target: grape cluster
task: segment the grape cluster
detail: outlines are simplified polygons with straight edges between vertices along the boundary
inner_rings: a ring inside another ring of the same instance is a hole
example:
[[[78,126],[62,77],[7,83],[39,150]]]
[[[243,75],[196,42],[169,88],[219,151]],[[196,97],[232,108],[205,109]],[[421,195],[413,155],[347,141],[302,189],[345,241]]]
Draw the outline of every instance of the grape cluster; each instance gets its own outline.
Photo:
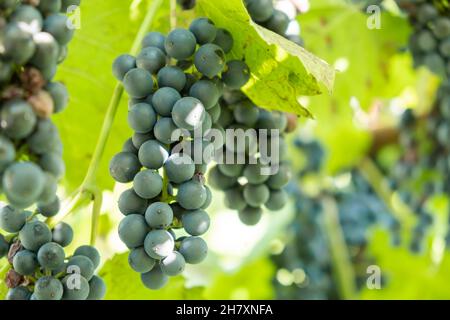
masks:
[[[433,1],[397,1],[399,5],[408,14],[409,20],[413,28],[409,46],[416,66],[424,66],[443,78],[430,112],[425,116],[419,116],[411,109],[406,109],[401,116],[398,127],[400,144],[402,149],[400,158],[393,168],[382,168],[389,174],[391,187],[397,191],[404,202],[410,205],[412,210],[417,215],[417,222],[411,234],[410,250],[416,253],[423,251],[424,239],[430,226],[434,223],[433,217],[427,206],[427,201],[437,194],[448,194],[450,190],[450,183],[444,178],[450,174],[449,155],[450,146],[448,142],[450,131],[450,84],[448,78],[450,70],[450,20],[447,9],[439,7]],[[447,243],[450,243],[450,231],[447,236]]]
[[[434,222],[433,216],[426,204],[434,195],[443,194],[447,195],[450,191],[450,183],[445,179],[450,173],[450,167],[448,162],[450,146],[448,142],[450,126],[450,119],[448,113],[450,106],[446,100],[450,101],[449,89],[450,84],[442,83],[438,91],[437,98],[429,115],[425,118],[419,118],[412,109],[406,109],[401,116],[398,127],[401,149],[401,155],[393,169],[384,168],[389,175],[391,188],[397,190],[403,202],[409,204],[412,210],[417,217],[417,222],[412,232],[410,246],[411,251],[417,253],[422,251],[427,232]],[[450,231],[446,241],[450,244]]]
[[[449,12],[447,8],[442,7],[442,10],[431,1],[427,0],[413,1],[401,0],[397,0],[398,5],[407,12],[410,22],[413,28],[413,32],[410,37],[409,46],[412,55],[414,59],[415,66],[425,66],[435,73],[446,78],[450,75],[450,21]]]
[[[211,191],[205,183],[204,175],[216,149],[210,134],[214,128],[223,139],[223,129],[216,123],[222,111],[219,100],[222,95],[224,82],[240,87],[248,80],[248,69],[244,63],[238,60],[226,61],[225,56],[232,48],[233,40],[228,30],[218,28],[208,18],[197,18],[191,23],[189,30],[178,28],[173,30],[166,36],[158,32],[151,32],[143,39],[141,52],[135,57],[126,54],[118,57],[113,64],[113,75],[121,81],[130,98],[128,117],[129,126],[134,130],[133,136],[125,142],[121,152],[114,156],[110,163],[110,174],[118,183],[132,183],[132,187],[121,194],[118,204],[120,211],[126,216],[119,225],[119,236],[130,250],[129,263],[134,270],[140,273],[143,284],[150,289],[160,289],[168,280],[168,276],[174,276],[183,272],[186,263],[195,264],[204,261],[208,250],[206,242],[200,237],[209,230],[210,218],[206,210],[211,202]],[[183,228],[186,236],[179,236]]]
[[[8,241],[0,234],[0,258],[7,255],[11,268],[6,276],[6,284],[10,288],[5,299],[12,300],[95,300],[102,299],[105,293],[106,288],[103,280],[94,273],[100,262],[100,255],[94,247],[85,245],[77,248],[71,257],[66,257],[64,249],[73,241],[73,231],[69,224],[62,222],[55,225],[52,229],[29,211],[20,210],[9,206],[4,206],[0,211],[0,228],[11,234]]]
[[[225,192],[225,204],[229,209],[237,210],[241,221],[247,225],[254,225],[258,223],[263,212],[262,207],[275,211],[282,209],[286,203],[287,195],[284,189],[291,176],[291,170],[286,158],[287,148],[283,135],[291,130],[286,114],[278,111],[270,112],[258,107],[240,91],[233,83],[224,80],[226,85],[221,103],[222,111],[218,121],[219,125],[228,130],[242,130],[257,129],[249,135],[241,146],[234,147],[234,144],[225,144],[223,154],[231,154],[230,158],[235,158],[242,154],[245,161],[232,161],[232,163],[223,162],[211,169],[209,180],[212,187]],[[303,41],[300,36],[300,26],[295,19],[297,12],[295,6],[289,1],[278,1],[275,8],[272,1],[258,0],[246,0],[245,5],[252,19],[256,22],[298,44],[303,46]],[[272,163],[270,158],[276,154],[278,159]],[[268,169],[271,165],[277,169]],[[271,135],[275,130],[275,136]]]
[[[67,46],[74,34],[74,28],[69,28],[70,22],[64,13],[73,5],[79,5],[80,0],[54,0],[26,1],[6,0],[0,2],[0,163],[1,189],[10,204],[17,208],[26,208],[36,203],[41,213],[47,216],[53,215],[58,211],[59,201],[56,195],[57,182],[64,173],[65,167],[62,158],[62,146],[58,130],[50,119],[52,114],[60,112],[66,107],[68,100],[68,93],[64,84],[52,80],[56,72],[57,65],[63,61],[67,54]]]
[[[398,231],[398,224],[384,204],[374,193],[371,187],[363,178],[357,170],[347,170],[341,174],[350,176],[350,181],[345,188],[326,188],[314,193],[303,189],[304,181],[315,178],[320,179],[320,174],[325,155],[321,145],[316,141],[307,141],[297,138],[295,145],[308,161],[298,173],[299,184],[290,183],[288,189],[290,195],[295,199],[296,215],[288,230],[288,240],[281,253],[275,254],[272,258],[278,269],[277,276],[274,282],[279,299],[339,299],[339,293],[336,289],[333,278],[333,268],[329,243],[323,223],[324,208],[323,203],[324,197],[334,200],[337,206],[340,224],[355,273],[355,285],[359,288],[364,287],[367,277],[366,269],[369,265],[374,264],[374,260],[365,250],[370,239],[370,228],[375,225],[382,225],[394,231]]]
[[[222,149],[227,158],[235,159],[241,157],[244,161],[223,161],[212,168],[209,174],[209,182],[213,188],[224,191],[225,199],[225,204],[229,209],[237,210],[241,221],[247,225],[254,225],[258,223],[263,212],[262,206],[273,211],[282,209],[287,201],[287,195],[284,189],[290,179],[291,171],[286,159],[287,147],[283,135],[287,128],[287,115],[277,111],[271,112],[257,107],[240,91],[225,91],[222,101],[222,112],[218,121],[219,125],[229,130],[241,130],[252,133],[242,144],[226,143]],[[275,162],[271,162],[270,157],[278,155]],[[247,131],[254,127],[256,131]],[[275,137],[270,135],[276,131]]]

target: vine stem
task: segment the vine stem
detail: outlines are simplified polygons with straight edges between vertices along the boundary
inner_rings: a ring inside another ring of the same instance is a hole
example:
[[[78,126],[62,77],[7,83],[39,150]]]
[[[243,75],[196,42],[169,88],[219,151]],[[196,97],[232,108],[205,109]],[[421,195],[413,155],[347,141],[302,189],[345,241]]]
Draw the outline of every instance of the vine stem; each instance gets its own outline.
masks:
[[[407,204],[406,204],[399,199],[397,207],[394,205],[392,199],[393,191],[390,189],[384,176],[377,167],[375,163],[369,158],[364,158],[360,163],[358,167],[361,173],[373,188],[375,192],[383,201],[389,209],[394,217],[398,220],[401,228],[407,228],[407,229],[412,227],[414,214]]]
[[[170,0],[170,23],[171,29],[175,29],[177,25],[177,21],[176,4],[176,0]]]
[[[96,190],[94,197],[92,210],[91,225],[90,244],[91,246],[95,246],[98,230],[99,221],[98,221],[100,216],[103,199],[102,193],[100,190]]]
[[[355,299],[356,295],[356,287],[354,270],[352,264],[341,226],[339,222],[337,205],[331,197],[324,197],[323,202],[324,207],[323,214],[323,224],[327,237],[332,259],[333,271],[341,298],[345,300]]]

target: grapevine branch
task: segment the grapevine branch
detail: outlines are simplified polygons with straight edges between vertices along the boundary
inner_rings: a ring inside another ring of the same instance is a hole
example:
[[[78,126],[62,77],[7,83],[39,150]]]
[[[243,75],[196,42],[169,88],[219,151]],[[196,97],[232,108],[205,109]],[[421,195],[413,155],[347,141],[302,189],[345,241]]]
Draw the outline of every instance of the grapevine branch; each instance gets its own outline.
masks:
[[[328,241],[332,260],[333,270],[341,299],[347,300],[354,299],[356,295],[356,285],[354,281],[355,278],[353,266],[351,264],[350,256],[338,218],[338,214],[336,204],[330,197],[324,197],[323,224]]]
[[[91,224],[90,245],[94,246],[96,241],[98,230],[98,221],[100,216],[102,204],[103,199],[101,190],[96,190],[96,193],[94,197],[93,202],[91,222]]]
[[[170,0],[170,23],[171,29],[175,29],[177,24],[176,6],[176,0]]]
[[[412,225],[412,218],[414,215],[408,205],[400,201],[399,202],[400,207],[396,207],[393,203],[392,196],[393,192],[389,187],[383,175],[376,166],[370,158],[365,158],[359,165],[360,172],[371,185],[376,193],[383,201],[388,207],[397,220],[399,221],[402,228],[410,228]]]

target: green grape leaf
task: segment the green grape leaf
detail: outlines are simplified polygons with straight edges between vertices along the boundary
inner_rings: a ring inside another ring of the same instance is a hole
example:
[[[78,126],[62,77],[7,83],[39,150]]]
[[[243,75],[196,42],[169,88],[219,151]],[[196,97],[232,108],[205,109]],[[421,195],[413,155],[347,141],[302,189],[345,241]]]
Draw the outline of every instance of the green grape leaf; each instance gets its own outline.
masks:
[[[143,2],[140,6],[140,15],[136,15],[131,8],[132,0],[115,1],[113,5],[110,0],[98,0],[96,1],[83,1],[80,8],[81,29],[75,31],[75,36],[69,45],[69,52],[67,60],[59,66],[56,80],[61,81],[67,85],[70,95],[70,101],[67,109],[63,112],[54,117],[61,134],[64,146],[64,158],[67,168],[64,183],[67,188],[72,189],[81,183],[85,175],[95,147],[100,130],[116,81],[111,72],[111,66],[115,58],[121,54],[129,51],[144,14],[147,4]],[[109,175],[108,167],[109,159],[120,150],[123,143],[131,134],[126,121],[127,109],[126,100],[123,96],[105,151],[103,159],[101,163],[97,182],[100,188],[112,188],[114,182]]]
[[[391,247],[388,232],[379,230],[372,238],[369,249],[375,260],[377,265],[380,269],[383,281],[380,289],[371,289],[364,286],[361,295],[361,299],[372,300],[377,300],[381,299],[386,300],[392,299],[399,300],[409,300],[448,299],[450,292],[448,284],[450,280],[450,274],[448,270],[450,267],[450,255],[447,250],[439,264],[435,262],[436,248],[432,249],[432,245],[431,241],[426,242],[425,254],[411,254],[407,243],[400,247]],[[365,274],[368,277],[373,274]]]
[[[316,95],[321,93],[320,84],[324,85],[330,92],[333,87],[335,70],[325,62],[294,43],[287,40],[281,36],[252,22],[241,0],[214,1],[206,0],[199,0],[197,6],[199,11],[215,22],[218,27],[226,28],[234,37],[234,46],[229,58],[245,60],[251,71],[251,77],[248,83],[244,86],[243,90],[254,103],[263,108],[270,110],[278,110],[295,113],[307,117],[312,117],[312,113],[297,101],[300,96]]]
[[[275,269],[270,260],[266,258],[262,258],[247,264],[234,273],[229,273],[222,271],[217,273],[205,290],[204,294],[206,299],[211,299],[230,300],[237,299],[241,300],[266,299],[272,299],[274,295],[272,284],[273,276],[274,278]],[[258,269],[258,273],[254,271]]]
[[[203,287],[186,288],[183,276],[171,277],[166,286],[158,290],[149,290],[143,285],[140,279],[140,274],[132,270],[128,263],[128,253],[115,254],[111,259],[106,262],[98,274],[104,279],[107,287],[107,291],[105,299],[110,300],[121,300],[125,299],[132,300],[164,300],[169,299],[173,300],[184,299],[201,299],[203,295]]]

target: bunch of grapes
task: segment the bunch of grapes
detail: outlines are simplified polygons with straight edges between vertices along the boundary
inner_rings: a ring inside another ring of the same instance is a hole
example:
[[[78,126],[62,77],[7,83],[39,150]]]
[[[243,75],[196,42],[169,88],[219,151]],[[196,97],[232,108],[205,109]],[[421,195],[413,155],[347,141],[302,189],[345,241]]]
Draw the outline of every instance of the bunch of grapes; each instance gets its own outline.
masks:
[[[291,196],[295,198],[296,216],[289,228],[288,235],[289,240],[282,251],[272,257],[275,264],[278,268],[277,277],[274,282],[279,298],[288,299],[334,299],[339,298],[333,279],[333,268],[329,243],[323,223],[324,208],[323,203],[324,198],[331,199],[336,203],[338,211],[339,221],[355,273],[355,284],[358,289],[364,287],[367,277],[366,269],[375,262],[365,250],[368,245],[371,227],[375,225],[382,225],[393,231],[394,239],[398,238],[398,224],[384,204],[375,194],[371,187],[363,178],[357,170],[347,170],[341,174],[351,176],[348,185],[343,188],[325,188],[316,192],[311,192],[302,188],[306,180],[315,177],[319,179],[324,157],[324,152],[320,144],[316,141],[308,141],[297,139],[295,145],[308,161],[298,173],[297,177],[299,181],[290,183],[288,190]]]
[[[271,112],[257,107],[243,94],[239,91],[227,91],[222,100],[222,112],[218,123],[225,128],[248,133],[242,144],[226,141],[222,151],[226,156],[226,161],[222,161],[210,170],[209,181],[213,188],[224,191],[225,199],[225,205],[229,208],[238,211],[239,217],[244,224],[253,225],[258,223],[263,212],[262,206],[273,211],[282,209],[287,201],[287,195],[284,189],[290,179],[291,174],[290,165],[286,162],[287,148],[283,135],[287,128],[287,115],[279,111]],[[232,159],[231,163],[227,159]]]
[[[276,111],[270,112],[258,107],[240,91],[236,85],[225,81],[226,86],[223,98],[221,102],[222,112],[218,121],[219,125],[226,129],[241,130],[248,133],[240,147],[233,143],[226,143],[222,151],[235,161],[224,161],[213,168],[210,173],[210,183],[212,187],[225,192],[225,205],[229,208],[238,211],[239,217],[244,224],[251,225],[257,224],[261,218],[263,206],[269,210],[276,211],[283,208],[287,200],[287,194],[283,188],[287,185],[291,175],[291,170],[286,158],[287,150],[284,135],[292,129],[288,124],[288,116],[284,113]],[[245,4],[252,20],[302,46],[303,42],[300,36],[300,26],[296,20],[297,10],[291,1],[278,1],[275,8],[272,1],[256,0],[247,0]],[[242,162],[234,160],[242,158]]]
[[[437,98],[430,113],[424,118],[418,117],[412,109],[406,109],[402,115],[398,126],[401,148],[401,155],[393,169],[384,168],[389,174],[391,187],[397,190],[402,200],[410,205],[411,209],[417,217],[417,223],[412,232],[410,246],[411,252],[420,253],[423,249],[424,239],[427,235],[427,231],[434,223],[433,217],[427,206],[427,202],[436,194],[448,194],[450,190],[450,183],[444,178],[450,174],[449,155],[449,146],[448,139],[450,132],[450,120],[448,113],[450,106],[446,100],[450,99],[449,91],[450,85],[443,83],[438,91]],[[450,242],[450,232],[446,239]]]
[[[62,146],[58,130],[50,118],[52,114],[60,112],[67,106],[68,93],[63,83],[52,81],[58,65],[67,56],[67,46],[74,33],[74,28],[64,12],[72,10],[72,5],[79,5],[79,1],[44,0],[32,1],[2,0],[0,4],[0,132],[0,165],[1,189],[10,204],[17,208],[26,208],[37,203],[40,212],[49,217],[58,211],[59,201],[56,195],[57,183],[66,170],[62,158]]]
[[[248,80],[248,69],[245,64],[236,60],[227,62],[224,55],[232,49],[233,39],[228,31],[218,28],[208,18],[198,18],[191,23],[189,30],[178,28],[173,30],[166,36],[158,32],[151,32],[143,39],[141,52],[135,57],[126,54],[118,57],[114,62],[113,71],[116,78],[121,81],[130,98],[128,118],[129,125],[135,133],[124,145],[122,150],[110,161],[110,174],[119,183],[132,183],[132,187],[121,194],[118,205],[125,217],[119,225],[119,236],[130,250],[129,265],[137,272],[141,273],[142,282],[150,289],[158,289],[165,285],[169,277],[182,273],[186,263],[195,264],[202,262],[208,253],[207,243],[200,237],[209,229],[210,219],[206,210],[212,201],[210,189],[205,183],[204,175],[216,149],[211,132],[219,132],[218,144],[223,138],[223,129],[216,124],[221,112],[219,101],[223,91],[223,82],[241,86]],[[183,229],[186,235],[179,236]]]
[[[433,218],[427,207],[427,201],[437,194],[448,194],[450,190],[450,183],[442,177],[447,177],[450,171],[449,156],[450,147],[448,140],[450,133],[450,85],[448,81],[448,75],[450,71],[450,21],[448,9],[438,6],[436,1],[422,1],[397,1],[399,5],[408,14],[409,20],[413,28],[413,32],[410,38],[409,48],[413,57],[415,66],[424,66],[443,78],[431,110],[426,116],[418,116],[412,109],[406,109],[400,119],[398,128],[402,155],[394,168],[384,168],[390,177],[391,188],[396,189],[404,202],[410,204],[412,210],[417,216],[417,223],[412,232],[410,248],[413,253],[422,251],[425,237],[429,228],[434,223]],[[450,242],[450,232],[447,236],[447,242]]]
[[[5,231],[11,233],[8,242],[4,236],[0,236],[0,258],[6,255],[12,268],[8,272],[6,276],[6,284],[10,288],[5,299],[12,300],[97,300],[103,298],[106,288],[103,280],[94,273],[100,262],[100,255],[94,247],[85,245],[77,248],[71,257],[66,257],[64,249],[73,241],[73,231],[69,224],[62,222],[55,225],[52,229],[45,223],[39,220],[32,212],[16,209],[10,206],[4,206],[0,211],[0,228]]]
[[[0,6],[0,163],[1,189],[10,204],[0,208],[0,228],[6,235],[0,234],[0,258],[7,257],[11,268],[5,278],[9,289],[6,299],[17,300],[102,299],[106,288],[101,278],[93,275],[100,261],[100,257],[96,249],[90,246],[80,246],[72,257],[66,257],[64,248],[72,242],[73,229],[62,221],[52,228],[41,220],[54,216],[59,212],[60,202],[56,194],[58,181],[66,171],[62,156],[62,145],[58,130],[50,118],[52,114],[60,112],[67,106],[68,93],[63,83],[52,81],[58,65],[66,58],[68,44],[72,38],[75,28],[65,14],[74,11],[80,4],[80,0],[38,0],[34,1],[2,0]],[[36,204],[37,208],[33,211],[23,210]]]
[[[415,66],[425,66],[435,73],[443,77],[450,75],[450,20],[448,8],[443,7],[441,8],[432,1],[428,0],[413,1],[397,0],[398,5],[407,12],[410,22],[413,28],[413,32],[410,38],[409,47],[414,59]]]

